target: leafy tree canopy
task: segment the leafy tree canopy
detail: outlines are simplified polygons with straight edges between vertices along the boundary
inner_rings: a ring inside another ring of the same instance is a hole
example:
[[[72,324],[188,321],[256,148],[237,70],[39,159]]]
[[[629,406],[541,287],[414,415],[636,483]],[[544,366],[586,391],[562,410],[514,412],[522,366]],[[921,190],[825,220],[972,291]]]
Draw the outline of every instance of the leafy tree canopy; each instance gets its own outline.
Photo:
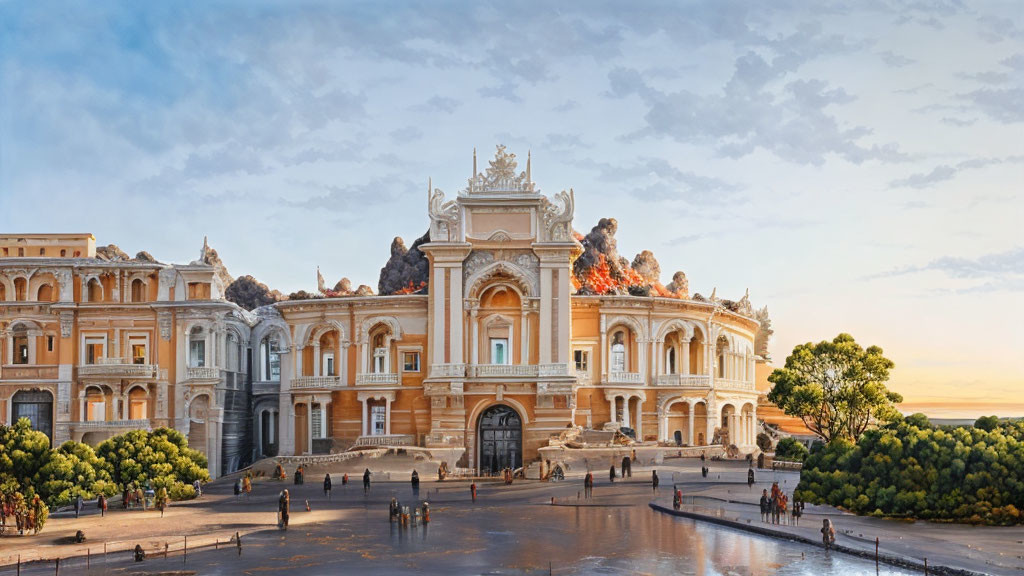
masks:
[[[902,396],[887,389],[885,384],[895,363],[884,357],[881,347],[874,346],[864,349],[848,334],[842,333],[832,340],[798,345],[787,359],[784,368],[776,369],[768,378],[775,385],[767,397],[787,414],[801,418],[806,426],[827,442],[842,438],[855,441],[872,423],[896,421],[901,417],[894,404],[902,401]]]
[[[994,415],[989,416],[982,416],[977,419],[974,425],[977,428],[987,431],[993,431],[999,424],[999,418]]]

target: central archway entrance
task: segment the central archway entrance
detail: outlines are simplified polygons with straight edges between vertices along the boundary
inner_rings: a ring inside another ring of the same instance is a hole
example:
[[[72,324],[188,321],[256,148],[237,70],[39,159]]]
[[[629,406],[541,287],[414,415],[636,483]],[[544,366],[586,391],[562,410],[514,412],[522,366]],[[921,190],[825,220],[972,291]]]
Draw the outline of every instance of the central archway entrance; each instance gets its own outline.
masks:
[[[478,427],[479,449],[479,474],[484,475],[496,475],[506,468],[514,469],[523,465],[522,452],[522,422],[518,412],[506,405],[495,405],[484,411],[480,417]]]

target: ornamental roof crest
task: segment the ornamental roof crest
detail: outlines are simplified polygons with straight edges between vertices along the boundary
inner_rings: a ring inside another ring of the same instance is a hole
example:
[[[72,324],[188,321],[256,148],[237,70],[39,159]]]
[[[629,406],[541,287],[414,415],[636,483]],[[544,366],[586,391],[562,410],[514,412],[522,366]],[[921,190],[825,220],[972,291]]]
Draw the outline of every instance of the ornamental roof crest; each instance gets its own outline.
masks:
[[[486,194],[534,194],[538,192],[531,178],[531,158],[529,153],[525,172],[516,173],[517,165],[514,153],[507,152],[505,145],[497,145],[494,159],[489,161],[489,165],[484,173],[477,173],[477,161],[475,148],[473,158],[473,168],[474,176],[468,180],[468,187],[459,195]]]

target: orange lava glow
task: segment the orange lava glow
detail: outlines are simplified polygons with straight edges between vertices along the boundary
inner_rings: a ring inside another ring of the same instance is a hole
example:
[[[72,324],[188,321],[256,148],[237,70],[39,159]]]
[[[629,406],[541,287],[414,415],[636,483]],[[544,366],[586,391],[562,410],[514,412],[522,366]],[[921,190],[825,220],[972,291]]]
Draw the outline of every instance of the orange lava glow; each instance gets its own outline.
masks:
[[[393,293],[396,295],[403,295],[412,294],[418,292],[423,289],[427,286],[427,282],[421,281],[416,287],[411,279],[408,284],[408,285],[399,290]]]

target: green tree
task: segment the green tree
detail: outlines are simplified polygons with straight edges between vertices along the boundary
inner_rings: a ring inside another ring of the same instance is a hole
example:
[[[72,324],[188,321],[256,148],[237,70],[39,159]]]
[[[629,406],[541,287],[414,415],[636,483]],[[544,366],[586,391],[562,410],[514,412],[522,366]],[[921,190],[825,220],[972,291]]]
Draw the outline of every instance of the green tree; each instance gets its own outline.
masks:
[[[20,491],[29,500],[34,493],[33,480],[39,471],[46,463],[51,452],[49,438],[43,433],[32,429],[29,419],[21,418],[11,426],[0,426],[0,485],[9,486],[10,491]]]
[[[798,345],[787,359],[784,368],[776,369],[768,378],[775,385],[767,397],[787,414],[801,418],[807,427],[827,442],[840,438],[855,440],[873,423],[894,421],[901,417],[894,404],[902,401],[902,396],[887,389],[885,384],[895,363],[884,357],[881,347],[873,346],[866,349],[857,344],[851,335],[843,333],[832,340]]]
[[[165,488],[172,494],[187,494],[178,484],[190,484],[194,481],[208,482],[207,459],[201,452],[190,449],[184,436],[174,429],[159,428],[150,432],[143,430],[130,431],[102,442],[97,449],[97,454],[105,464],[105,468],[113,482],[122,487],[129,484],[144,485],[148,480],[154,489]]]
[[[994,415],[989,416],[983,416],[978,418],[974,423],[974,427],[978,428],[987,432],[991,432],[997,428],[999,424],[999,418]]]

